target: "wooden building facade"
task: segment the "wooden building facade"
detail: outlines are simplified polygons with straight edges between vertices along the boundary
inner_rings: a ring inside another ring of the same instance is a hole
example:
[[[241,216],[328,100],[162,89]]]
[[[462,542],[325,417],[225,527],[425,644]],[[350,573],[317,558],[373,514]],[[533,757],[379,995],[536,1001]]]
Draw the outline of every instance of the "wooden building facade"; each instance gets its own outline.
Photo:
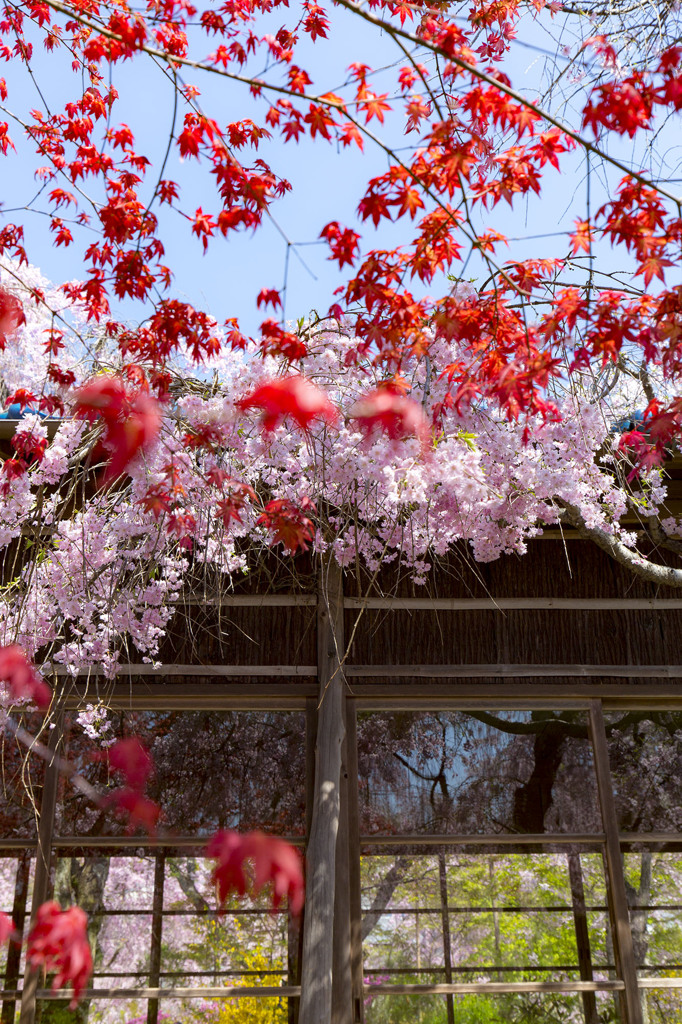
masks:
[[[150,793],[164,807],[164,831],[153,841],[86,807],[53,765],[28,767],[6,739],[2,906],[22,929],[45,898],[73,896],[90,912],[98,956],[80,1021],[243,1020],[322,1024],[329,1005],[329,1024],[496,1021],[667,1024],[682,1019],[682,671],[682,597],[634,578],[586,540],[550,536],[532,543],[528,554],[480,565],[460,550],[432,568],[423,587],[390,565],[373,576],[297,560],[256,568],[225,592],[205,587],[180,604],[158,668],[130,662],[113,683],[93,675],[70,688],[48,742],[98,785],[106,784],[105,765],[89,763],[74,718],[84,708],[108,707],[111,734],[137,732],[152,748],[158,769]],[[217,922],[206,879],[204,838],[223,827],[262,828],[286,837],[305,850],[309,890],[302,922],[282,910],[269,916],[265,903],[236,904]],[[57,1023],[62,1003],[9,947],[3,993],[3,1024]]]

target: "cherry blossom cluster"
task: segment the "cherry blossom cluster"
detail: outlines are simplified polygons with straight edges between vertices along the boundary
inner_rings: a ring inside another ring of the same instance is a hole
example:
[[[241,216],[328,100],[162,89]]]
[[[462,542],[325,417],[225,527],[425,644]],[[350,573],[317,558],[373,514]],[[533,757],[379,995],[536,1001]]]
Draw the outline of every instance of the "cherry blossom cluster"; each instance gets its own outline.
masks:
[[[468,543],[477,561],[525,551],[527,543],[571,508],[585,525],[634,549],[636,538],[619,524],[633,506],[644,520],[662,515],[669,535],[678,527],[661,513],[666,493],[660,468],[651,464],[633,483],[623,424],[642,397],[630,374],[609,391],[608,402],[574,376],[550,395],[555,413],[509,418],[492,402],[453,403],[447,369],[461,358],[460,341],[432,339],[428,354],[404,358],[399,372],[387,376],[344,322],[328,321],[304,329],[308,355],[297,364],[249,350],[208,360],[199,376],[190,376],[190,357],[177,363],[173,386],[162,403],[149,395],[144,374],[103,359],[104,345],[89,373],[81,356],[81,386],[61,391],[66,413],[55,422],[28,411],[19,422],[12,442],[23,454],[3,463],[0,546],[6,548],[22,536],[32,538],[32,553],[7,583],[0,606],[0,640],[21,647],[48,671],[79,675],[93,668],[113,677],[126,660],[154,661],[179,597],[200,567],[229,576],[246,568],[246,548],[279,544],[292,553],[310,546],[320,553],[330,551],[343,567],[360,561],[372,571],[397,558],[421,584],[433,562],[458,542]],[[477,307],[477,294],[471,288],[460,295],[461,318]],[[50,388],[36,379],[31,386],[43,396]]]

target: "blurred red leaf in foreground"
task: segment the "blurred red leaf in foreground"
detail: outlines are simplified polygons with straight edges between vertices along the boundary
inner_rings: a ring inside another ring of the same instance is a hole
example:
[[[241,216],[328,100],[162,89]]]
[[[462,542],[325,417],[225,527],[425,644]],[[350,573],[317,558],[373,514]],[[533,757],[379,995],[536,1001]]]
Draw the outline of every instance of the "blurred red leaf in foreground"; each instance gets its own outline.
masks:
[[[127,785],[135,790],[142,791],[152,773],[154,767],[152,757],[136,737],[117,741],[109,750],[108,755],[109,763],[116,770],[123,774]]]
[[[4,912],[0,912],[0,945],[4,945],[12,936],[15,930],[12,918]]]
[[[338,420],[337,410],[324,392],[301,375],[292,375],[278,379],[264,382],[250,394],[237,403],[242,410],[261,409],[263,414],[263,428],[267,431],[273,431],[286,417],[290,416],[304,432],[308,432],[311,424],[314,420],[322,420],[331,425]]]
[[[133,459],[157,437],[162,422],[158,402],[145,393],[134,393],[128,389],[120,378],[101,375],[94,378],[75,391],[74,414],[91,421],[102,418],[105,428],[103,442],[111,454],[104,481],[112,481],[122,474]]]
[[[113,806],[120,815],[127,819],[130,831],[139,825],[151,834],[155,831],[160,813],[160,807],[144,795],[144,788],[154,768],[152,757],[136,736],[117,741],[107,753],[101,756],[107,757],[112,768],[122,774],[125,780],[124,786],[109,793],[102,801],[103,806]]]
[[[27,657],[22,648],[17,645],[11,645],[0,648],[0,680],[7,682],[11,698],[15,701],[24,698],[31,699],[42,711],[49,706],[51,699],[51,690]]]
[[[4,289],[0,288],[0,350],[4,350],[7,340],[7,336],[11,334],[26,321],[21,302],[13,295]]]
[[[73,997],[70,1004],[70,1010],[75,1008],[92,972],[92,957],[87,935],[87,916],[83,910],[75,906],[63,911],[56,902],[52,901],[41,905],[38,910],[36,921],[28,937],[27,950],[27,960],[33,968],[45,967],[47,971],[56,971],[52,986],[55,991],[70,983],[73,988]]]
[[[285,841],[258,831],[242,834],[224,829],[213,836],[207,848],[207,855],[216,859],[217,863],[211,877],[216,887],[219,906],[223,908],[231,893],[235,892],[242,897],[247,891],[247,876],[245,872],[245,863],[250,861],[253,866],[253,889],[256,894],[269,884],[273,886],[272,907],[276,911],[285,895],[288,900],[289,908],[294,915],[298,915],[303,907],[304,897],[304,882],[301,857],[298,851]]]
[[[419,441],[423,452],[428,451],[430,440],[429,425],[419,404],[413,400],[404,396],[391,387],[382,386],[371,392],[354,404],[350,411],[350,418],[357,420],[368,439],[378,430],[386,433],[390,439],[399,439],[414,435]]]

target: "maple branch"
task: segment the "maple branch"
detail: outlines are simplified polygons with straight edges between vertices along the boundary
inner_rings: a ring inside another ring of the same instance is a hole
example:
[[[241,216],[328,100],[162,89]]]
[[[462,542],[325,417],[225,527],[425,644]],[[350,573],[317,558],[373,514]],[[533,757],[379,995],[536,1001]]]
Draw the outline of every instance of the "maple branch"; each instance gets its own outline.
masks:
[[[182,65],[193,69],[206,71],[241,83],[258,90],[263,89],[289,97],[314,103],[337,110],[339,106],[338,102],[322,97],[307,95],[284,86],[280,86],[255,78],[228,71],[207,63],[169,53],[143,43],[135,47],[136,51],[143,52],[170,65]],[[80,14],[58,0],[45,0],[45,5],[65,15],[94,32],[120,43],[127,43],[123,36]]]
[[[410,175],[411,179],[445,212],[450,216],[443,203],[409,166],[394,151],[349,113],[345,106],[324,96],[309,95],[256,78],[237,74],[200,61],[167,53],[143,43],[135,49],[171,66],[180,65],[209,72],[248,85],[252,88],[273,92],[302,101],[318,104],[339,112]],[[370,15],[348,0],[339,0],[340,4],[378,27],[386,29],[404,54],[406,48],[397,40],[399,36],[418,46],[424,46],[505,93],[558,128],[581,145],[642,183],[648,185],[680,206],[682,199],[674,196],[607,154],[514,90],[460,58],[453,57],[441,48],[429,43],[410,33],[396,29],[380,19]],[[510,278],[505,270],[486,252],[481,249],[469,214],[465,194],[462,188],[463,203],[466,211],[466,220],[471,229],[472,235],[460,224],[460,229],[473,249],[478,249],[490,270],[500,275],[510,288],[526,298],[530,294]],[[57,0],[45,0],[47,6],[70,17],[91,30],[115,41],[126,42],[121,35],[85,17]],[[222,142],[232,159],[239,163],[227,147],[223,135],[219,133]],[[268,215],[288,243],[291,242]],[[414,62],[408,53],[409,61]]]
[[[521,105],[534,112],[541,118],[558,129],[582,147],[641,183],[651,188],[674,203],[678,208],[682,208],[682,196],[676,196],[657,185],[649,178],[639,172],[635,171],[616,158],[609,155],[563,122],[528,99],[508,85],[471,64],[462,58],[453,55],[437,45],[403,29],[399,28],[364,10],[351,0],[335,0],[339,5],[355,13],[373,25],[385,31],[394,38],[398,36],[445,58],[458,67],[505,94]]]

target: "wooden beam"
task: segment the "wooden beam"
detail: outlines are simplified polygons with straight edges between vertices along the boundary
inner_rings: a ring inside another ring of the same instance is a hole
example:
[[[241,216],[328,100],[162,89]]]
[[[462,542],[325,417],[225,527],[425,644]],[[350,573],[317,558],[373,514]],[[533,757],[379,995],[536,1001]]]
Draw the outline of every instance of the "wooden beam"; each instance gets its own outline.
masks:
[[[405,677],[428,678],[506,678],[577,677],[650,678],[673,679],[682,678],[682,665],[639,665],[561,664],[434,664],[428,665],[344,664],[344,673],[347,678],[400,678]],[[235,677],[266,677],[292,678],[317,676],[317,666],[303,665],[166,665],[155,668],[149,665],[122,664],[119,678],[152,676],[173,677],[177,676],[226,678]],[[102,673],[96,667],[80,674],[78,678],[101,677]],[[58,676],[68,675],[67,670],[58,665],[53,673]]]
[[[353,989],[351,965],[351,907],[349,877],[351,853],[348,806],[349,795],[347,705],[345,693],[341,694],[341,712],[344,737],[341,748],[341,764],[339,794],[340,799],[339,818],[336,846],[334,904],[331,1024],[353,1024]],[[340,613],[335,624],[335,644],[339,652],[344,652],[343,629],[343,617]],[[357,850],[352,850],[353,857],[357,855]]]
[[[657,978],[638,978],[638,986],[643,989],[657,989],[682,988],[682,977],[661,977]]]
[[[438,854],[439,876],[439,886],[444,962],[446,984],[453,984],[452,959],[452,949],[448,897],[447,875],[445,855],[442,851]],[[446,1001],[447,1024],[455,1024],[454,1009],[454,1002],[452,994],[447,994]]]
[[[398,678],[405,677],[428,678],[500,678],[585,677],[640,678],[682,678],[682,665],[643,665],[547,664],[492,664],[423,665],[370,665],[348,664],[344,667],[347,678]]]
[[[586,833],[498,834],[464,835],[449,834],[439,835],[415,833],[398,836],[370,834],[359,836],[358,841],[363,847],[380,846],[393,847],[398,846],[521,845],[548,845],[552,846],[579,845],[597,845],[605,841],[605,833]],[[104,849],[204,849],[209,839],[209,835],[154,837],[121,835],[117,836],[53,836],[52,845],[54,850],[87,849],[97,850]],[[682,832],[646,832],[638,833],[620,832],[619,839],[622,844],[633,845],[682,845]],[[35,849],[38,844],[36,839],[0,837],[0,851]],[[305,841],[302,836],[283,836],[287,843],[301,847]]]
[[[459,835],[454,834],[440,835],[412,833],[399,836],[393,835],[360,835],[361,846],[399,847],[404,846],[437,846],[479,845],[486,846],[543,845],[547,846],[598,845],[605,840],[605,833],[581,834],[574,833],[506,834]]]
[[[682,599],[632,598],[569,598],[547,597],[534,598],[522,597],[455,598],[373,597],[362,598],[346,597],[343,602],[346,609],[385,610],[435,611],[527,610],[620,611],[649,610],[665,611],[682,609]]]
[[[118,848],[125,849],[132,848],[148,849],[152,850],[181,848],[205,850],[211,835],[179,836],[172,835],[158,836],[139,835],[133,836],[127,834],[118,836],[71,836],[63,837],[55,836],[53,840],[53,848],[58,849],[96,849]],[[288,843],[299,846],[304,845],[304,838],[300,836],[283,836]],[[6,841],[0,840],[0,849],[5,848]],[[26,846],[26,840],[22,841]]]
[[[147,664],[121,664],[118,678],[151,676],[150,677],[198,676],[222,678],[237,677],[315,677],[317,673],[317,666],[305,665],[225,665],[167,664],[157,667]],[[79,673],[75,678],[101,678],[104,674],[98,667],[94,666]],[[59,677],[71,675],[65,666],[57,665],[46,669],[48,673]]]
[[[16,860],[16,868],[13,906],[11,915],[19,941],[9,943],[4,981],[6,986],[10,988],[19,984],[21,966],[22,944],[24,936],[24,927],[27,914],[27,900],[30,870],[30,854],[28,849],[24,848],[22,855]],[[2,1024],[14,1024],[16,1004],[16,1000],[7,1000],[2,1002]]]
[[[346,696],[346,722],[348,757],[347,764],[349,780],[348,787],[348,803],[349,847],[350,851],[348,884],[350,899],[350,927],[353,1015],[353,1024],[363,1024],[365,1016],[364,1012],[363,985],[364,979],[362,937],[362,888],[360,844],[359,781],[357,749],[357,711],[355,699]]]
[[[100,696],[105,696],[108,708],[123,710],[267,710],[298,710],[303,712],[308,698],[317,699],[317,684],[312,680],[307,683],[288,680],[284,682],[237,682],[193,683],[190,688],[179,682],[141,681],[132,689],[129,681],[119,680],[102,692],[104,688],[100,686]],[[85,686],[79,687],[73,686],[64,702],[67,708],[81,707],[84,702],[92,701],[92,692]]]
[[[317,606],[317,596],[313,594],[263,594],[247,595],[226,593],[217,595],[213,597],[194,594],[182,595],[175,603],[177,607],[187,606],[192,607],[264,607],[269,608],[278,607],[309,607],[313,608]]]
[[[135,987],[85,988],[80,995],[82,1000],[154,999],[247,998],[268,998],[299,997],[301,993],[301,986],[212,986],[194,987]],[[35,995],[38,1000],[65,1001],[65,990],[54,991],[50,988],[36,989]],[[18,998],[21,994],[21,990],[0,990],[0,999]]]
[[[647,610],[665,611],[682,609],[682,598],[620,598],[614,597],[592,598],[540,597],[497,597],[493,596],[482,598],[469,597],[451,598],[429,597],[399,597],[389,596],[344,597],[343,606],[347,610],[436,611],[527,610],[624,611]],[[315,607],[317,599],[314,594],[281,594],[240,595],[228,594],[211,597],[190,594],[179,598],[175,603],[177,607],[275,608],[288,607]]]
[[[467,982],[447,984],[385,984],[365,986],[365,993],[375,995],[395,995],[464,994],[468,993],[487,995],[525,993],[555,993],[608,992],[619,991],[624,988],[624,983],[618,980],[590,982],[585,981],[543,982],[519,982],[515,983],[495,982]]]
[[[160,980],[161,951],[162,939],[165,863],[165,857],[163,853],[158,853],[155,859],[154,886],[153,893],[149,980],[149,987],[158,989]],[[151,997],[148,1001],[147,1012],[147,1024],[157,1024],[159,1013],[159,1000]]]
[[[580,702],[574,706],[582,706],[597,697],[603,700],[605,709],[681,710],[682,688],[678,682],[653,682],[641,681],[636,684],[595,682],[547,683],[520,682],[513,680],[482,683],[465,680],[406,682],[395,683],[360,681],[353,680],[352,692],[362,709],[391,710],[421,707],[439,709],[456,706],[461,702],[476,701],[479,707],[497,708],[511,706],[504,701],[518,701],[529,707],[537,702],[537,707],[548,706],[548,698],[554,701],[553,707],[572,706],[570,702]]]

